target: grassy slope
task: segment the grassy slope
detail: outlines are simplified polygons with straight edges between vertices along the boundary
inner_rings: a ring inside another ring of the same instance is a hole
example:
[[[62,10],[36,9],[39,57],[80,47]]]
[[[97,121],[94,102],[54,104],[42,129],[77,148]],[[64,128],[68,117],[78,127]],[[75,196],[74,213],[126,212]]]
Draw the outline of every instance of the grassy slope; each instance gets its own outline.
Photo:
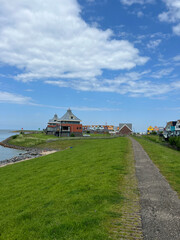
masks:
[[[153,135],[149,134],[151,135],[145,135],[141,137],[144,138],[153,142],[160,143],[162,143],[162,138],[158,136],[160,135]]]
[[[121,185],[127,172],[127,167],[128,163],[127,154],[130,148],[130,143],[128,139],[124,138],[119,138],[115,139],[109,139],[85,141],[83,144],[70,149],[37,159],[35,159],[0,168],[0,238],[1,240],[48,239],[60,239],[85,240],[100,239],[104,240],[109,239],[110,223],[116,214],[115,210],[118,204],[123,204],[123,196],[121,192]]]
[[[64,149],[72,145],[73,146],[75,146],[81,144],[84,140],[92,140],[94,138],[113,138],[108,134],[92,134],[92,136],[91,137],[85,138],[79,138],[77,141],[77,138],[68,138],[70,137],[64,138],[59,138],[53,135],[47,135],[44,133],[35,133],[31,134],[21,134],[11,138],[8,143],[13,145],[27,147],[47,148],[54,149]],[[47,141],[50,140],[55,140],[57,141],[51,142]]]
[[[166,178],[174,189],[177,191],[179,196],[180,196],[180,152],[177,151],[166,147],[159,144],[148,141],[142,138],[136,138],[136,140],[140,142],[143,147],[150,157],[153,162],[157,165],[161,172]]]
[[[39,144],[45,143],[48,139],[56,139],[58,138],[53,135],[47,135],[44,133],[35,133],[31,134],[21,134],[17,136],[13,140],[13,136],[12,139],[7,143],[19,146],[28,147],[33,147]]]

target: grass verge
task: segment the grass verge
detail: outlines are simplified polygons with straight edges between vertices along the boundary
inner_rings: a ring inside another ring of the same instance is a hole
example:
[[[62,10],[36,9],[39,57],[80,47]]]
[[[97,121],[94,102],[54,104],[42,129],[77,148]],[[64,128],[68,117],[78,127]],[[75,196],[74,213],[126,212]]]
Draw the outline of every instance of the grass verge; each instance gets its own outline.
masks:
[[[125,198],[123,194],[124,191],[121,187],[128,172],[128,164],[129,140],[126,138],[117,138],[115,139],[106,139],[86,141],[70,149],[47,156],[31,160],[0,168],[0,239],[5,240],[9,239],[14,240],[60,239],[67,240],[90,240],[94,239],[99,240],[113,239],[111,234],[112,222],[121,212],[117,212],[116,207],[122,205]]]
[[[173,188],[178,194],[180,198],[180,152],[177,151],[166,147],[159,144],[148,141],[142,138],[139,138],[135,137],[136,140],[142,145],[144,149],[148,154],[151,159],[156,165],[160,170],[161,172],[166,178]]]

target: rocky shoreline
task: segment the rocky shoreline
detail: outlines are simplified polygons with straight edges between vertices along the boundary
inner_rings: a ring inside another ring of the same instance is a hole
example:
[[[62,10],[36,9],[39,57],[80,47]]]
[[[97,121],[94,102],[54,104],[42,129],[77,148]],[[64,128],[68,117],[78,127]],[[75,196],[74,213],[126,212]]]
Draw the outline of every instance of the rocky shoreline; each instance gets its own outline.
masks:
[[[24,160],[26,160],[39,157],[42,156],[43,156],[42,151],[43,150],[38,150],[38,152],[35,148],[35,150],[29,150],[24,153],[20,153],[19,155],[12,158],[1,161],[0,162],[0,166],[1,166],[5,165],[10,164]]]
[[[1,142],[0,143],[1,146],[9,148],[17,149],[25,151],[25,153],[20,153],[19,155],[12,158],[1,161],[0,162],[0,167],[10,164],[11,164],[22,161],[35,158],[46,155],[51,153],[56,152],[56,150],[48,149],[43,149],[29,148],[18,146],[12,145],[8,143],[11,137],[8,138]]]

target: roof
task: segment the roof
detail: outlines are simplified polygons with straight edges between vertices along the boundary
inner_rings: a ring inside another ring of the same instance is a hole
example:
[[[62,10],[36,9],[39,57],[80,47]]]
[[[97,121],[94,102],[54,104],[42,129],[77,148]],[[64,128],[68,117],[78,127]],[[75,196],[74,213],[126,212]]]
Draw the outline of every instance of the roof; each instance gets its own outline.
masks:
[[[58,120],[58,115],[56,113],[53,118],[49,120],[49,123],[53,123],[58,121],[59,119]]]
[[[57,120],[60,121],[82,121],[74,115],[71,110],[72,109],[68,109],[66,113],[59,119]]]
[[[119,126],[119,131],[125,126],[127,126],[132,132],[132,123],[120,123]]]

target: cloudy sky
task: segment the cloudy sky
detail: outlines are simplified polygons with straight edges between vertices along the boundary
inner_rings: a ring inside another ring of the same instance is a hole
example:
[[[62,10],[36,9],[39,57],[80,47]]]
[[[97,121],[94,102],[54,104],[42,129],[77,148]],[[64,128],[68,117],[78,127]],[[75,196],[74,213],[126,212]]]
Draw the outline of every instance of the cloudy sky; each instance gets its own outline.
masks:
[[[52,0],[0,0],[0,116],[0,128],[9,129],[32,129],[45,128],[48,121],[56,112],[60,118],[70,106],[74,114],[81,118],[83,124],[112,124],[117,125],[121,122],[132,122],[134,131],[145,131],[149,125],[164,126],[167,121],[180,119],[180,0]]]

